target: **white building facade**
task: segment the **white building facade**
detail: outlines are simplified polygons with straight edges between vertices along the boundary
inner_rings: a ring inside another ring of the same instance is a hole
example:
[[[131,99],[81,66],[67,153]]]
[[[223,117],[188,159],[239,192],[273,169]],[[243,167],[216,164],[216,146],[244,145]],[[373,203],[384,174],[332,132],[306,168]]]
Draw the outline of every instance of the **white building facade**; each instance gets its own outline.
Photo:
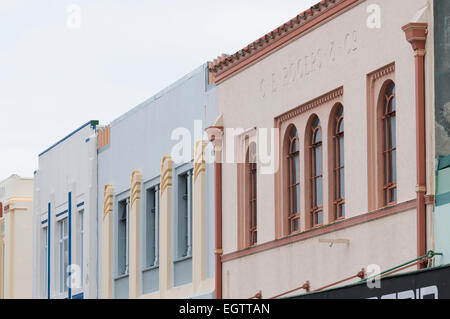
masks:
[[[33,298],[48,299],[97,299],[97,250],[98,246],[97,225],[97,121],[90,121],[39,155],[39,169],[35,172],[33,228]]]

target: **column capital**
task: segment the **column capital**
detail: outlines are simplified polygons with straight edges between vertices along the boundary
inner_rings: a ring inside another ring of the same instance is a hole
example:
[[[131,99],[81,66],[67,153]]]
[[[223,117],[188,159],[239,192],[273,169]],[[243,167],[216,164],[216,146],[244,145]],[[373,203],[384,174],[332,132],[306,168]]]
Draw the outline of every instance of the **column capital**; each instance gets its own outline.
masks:
[[[402,27],[402,30],[405,32],[406,40],[411,44],[416,56],[425,56],[426,52],[425,47],[426,47],[426,43],[428,32],[428,23],[410,23]]]

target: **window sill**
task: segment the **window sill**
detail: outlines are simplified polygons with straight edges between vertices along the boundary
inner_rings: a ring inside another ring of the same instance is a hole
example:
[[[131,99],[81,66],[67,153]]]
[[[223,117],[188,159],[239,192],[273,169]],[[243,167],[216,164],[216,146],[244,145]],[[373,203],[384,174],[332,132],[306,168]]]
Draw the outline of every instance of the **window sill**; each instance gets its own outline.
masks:
[[[229,253],[222,255],[221,262],[227,262],[268,250],[289,245],[298,242],[338,231],[373,221],[378,219],[405,212],[416,208],[416,200],[414,199],[389,207],[380,209],[352,217],[338,220],[326,225],[320,227],[307,230],[303,232],[295,233],[265,243],[259,244],[253,247]]]
[[[174,264],[177,263],[192,259],[192,256],[185,256],[187,257],[182,257],[177,259],[173,261]]]
[[[114,282],[115,281],[129,277],[129,274],[123,274],[125,275],[120,275],[114,278]]]
[[[159,264],[155,266],[151,266],[143,269],[142,272],[152,271],[153,270],[159,269],[160,265],[159,267]]]

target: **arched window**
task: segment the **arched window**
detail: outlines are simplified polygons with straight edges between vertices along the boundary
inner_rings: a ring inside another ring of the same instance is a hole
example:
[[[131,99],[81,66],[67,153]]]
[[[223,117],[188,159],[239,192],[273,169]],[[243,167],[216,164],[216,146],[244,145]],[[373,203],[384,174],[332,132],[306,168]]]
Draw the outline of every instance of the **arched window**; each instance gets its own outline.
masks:
[[[299,162],[300,146],[298,132],[295,126],[293,126],[288,130],[289,134],[287,138],[287,170],[286,174],[287,178],[288,202],[288,212],[287,216],[288,220],[288,233],[290,234],[295,233],[300,231],[300,160]]]
[[[323,168],[322,145],[322,133],[319,119],[316,115],[312,122],[311,129],[310,154],[310,170],[311,176],[310,180],[311,192],[311,227],[315,227],[323,224]]]
[[[388,205],[396,203],[397,199],[397,179],[396,156],[396,106],[395,83],[391,81],[386,88],[383,97],[382,112],[383,110],[381,121],[382,119],[383,139],[383,162],[384,184],[383,190],[384,204]]]
[[[246,162],[245,166],[246,176],[246,212],[247,246],[251,247],[257,244],[257,172],[256,149],[256,144],[252,142],[249,146],[246,156]]]
[[[336,221],[345,217],[345,188],[344,165],[344,108],[340,103],[336,108],[333,119],[333,161],[334,159],[333,168],[333,186],[334,192],[333,210],[334,218]]]

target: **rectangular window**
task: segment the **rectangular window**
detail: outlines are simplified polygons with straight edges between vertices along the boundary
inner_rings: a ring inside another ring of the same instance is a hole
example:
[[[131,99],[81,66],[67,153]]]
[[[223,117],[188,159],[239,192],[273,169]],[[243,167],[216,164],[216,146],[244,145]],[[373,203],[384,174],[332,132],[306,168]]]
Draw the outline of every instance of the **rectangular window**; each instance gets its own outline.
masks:
[[[67,285],[68,271],[67,272],[68,264],[68,227],[69,227],[67,217],[59,222],[59,254],[60,286],[60,292],[62,293],[66,292],[68,287]]]
[[[47,289],[48,287],[48,234],[48,227],[44,227],[43,229],[42,227],[42,239],[41,237],[42,249],[41,260],[42,260],[41,264],[42,268],[41,267],[42,274],[41,278],[43,278],[42,285],[42,293],[43,297],[47,297],[48,293]]]
[[[159,262],[159,185],[154,187],[147,190],[146,220],[146,230],[145,234],[146,238],[146,268],[154,267],[158,266]]]
[[[128,199],[123,200],[118,203],[118,255],[117,253],[118,261],[118,276],[127,275],[129,272],[129,211],[129,197]]]
[[[83,259],[84,250],[84,210],[80,210],[82,211],[79,211],[79,263],[81,275],[81,288],[83,287],[84,277],[84,257]]]
[[[178,237],[178,241],[177,257],[180,258],[188,257],[192,256],[192,170],[185,173],[178,175],[178,216],[177,220],[178,224],[178,231],[177,233]]]

